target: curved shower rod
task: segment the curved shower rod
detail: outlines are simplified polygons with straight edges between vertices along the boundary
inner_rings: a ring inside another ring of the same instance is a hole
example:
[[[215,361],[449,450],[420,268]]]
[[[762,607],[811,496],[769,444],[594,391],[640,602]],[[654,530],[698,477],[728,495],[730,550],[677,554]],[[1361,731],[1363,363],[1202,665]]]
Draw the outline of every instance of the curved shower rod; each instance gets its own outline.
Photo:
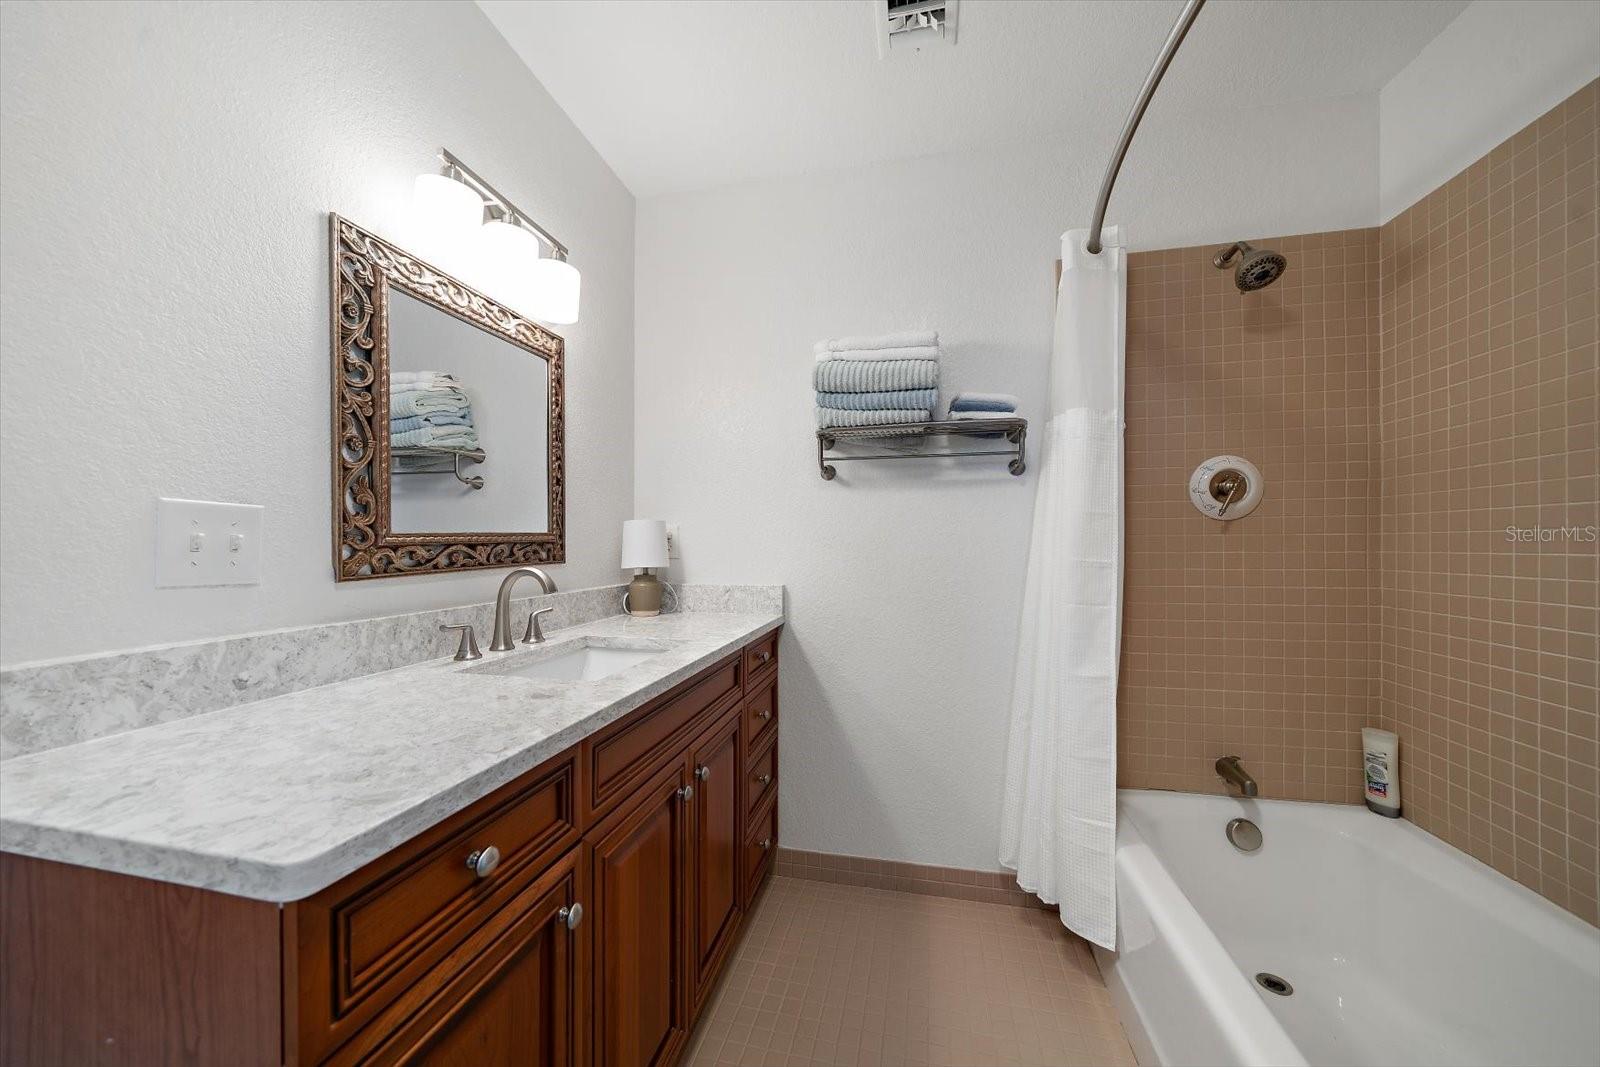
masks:
[[[1090,254],[1099,254],[1102,250],[1101,240],[1104,221],[1112,189],[1133,137],[1155,91],[1183,40],[1206,0],[1188,0],[1161,50],[1127,120],[1099,191],[1086,248]]]

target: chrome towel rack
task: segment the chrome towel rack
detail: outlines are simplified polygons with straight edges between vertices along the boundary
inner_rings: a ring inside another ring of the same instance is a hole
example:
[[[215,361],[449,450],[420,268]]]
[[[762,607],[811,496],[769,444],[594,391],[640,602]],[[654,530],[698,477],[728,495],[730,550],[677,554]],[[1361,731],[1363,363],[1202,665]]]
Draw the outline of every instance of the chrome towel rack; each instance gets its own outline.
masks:
[[[834,463],[856,461],[1003,456],[1009,457],[1008,470],[1017,477],[1026,471],[1025,454],[1027,419],[1006,416],[989,419],[953,420],[854,427],[835,427],[819,429],[816,433],[819,474],[825,480],[833,480],[837,473]],[[927,439],[936,437],[953,438],[1002,438],[1009,447],[998,449],[920,450],[847,455],[829,454],[841,443],[893,439]]]

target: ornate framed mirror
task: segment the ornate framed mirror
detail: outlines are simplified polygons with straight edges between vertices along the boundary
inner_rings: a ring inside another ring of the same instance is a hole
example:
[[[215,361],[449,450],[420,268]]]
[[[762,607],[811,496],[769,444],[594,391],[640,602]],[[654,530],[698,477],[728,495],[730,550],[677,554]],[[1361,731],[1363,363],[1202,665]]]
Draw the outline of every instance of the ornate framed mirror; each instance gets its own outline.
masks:
[[[333,541],[336,580],[347,581],[462,570],[565,562],[563,339],[465,284],[337,215],[331,215]]]

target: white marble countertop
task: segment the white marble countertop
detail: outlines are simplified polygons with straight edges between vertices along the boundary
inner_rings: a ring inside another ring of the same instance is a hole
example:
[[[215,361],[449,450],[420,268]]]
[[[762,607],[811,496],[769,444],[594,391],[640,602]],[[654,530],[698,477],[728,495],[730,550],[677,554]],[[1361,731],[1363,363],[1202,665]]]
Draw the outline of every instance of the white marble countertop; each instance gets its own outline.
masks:
[[[0,763],[0,850],[276,902],[299,900],[338,880],[782,623],[780,613],[741,614],[693,611],[643,620],[619,615],[549,633],[547,646],[486,655],[476,662],[435,660],[17,758]],[[575,639],[663,648],[661,653],[596,682],[558,682],[497,674]]]

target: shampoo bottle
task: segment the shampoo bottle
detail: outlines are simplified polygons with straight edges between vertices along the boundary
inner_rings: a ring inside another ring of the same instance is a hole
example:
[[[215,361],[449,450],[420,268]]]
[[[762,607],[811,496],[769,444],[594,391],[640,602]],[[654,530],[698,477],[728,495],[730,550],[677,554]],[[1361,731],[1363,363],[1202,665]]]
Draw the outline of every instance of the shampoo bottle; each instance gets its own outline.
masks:
[[[1399,817],[1401,808],[1399,774],[1399,738],[1394,732],[1374,728],[1362,728],[1364,755],[1365,801],[1368,808],[1378,814],[1391,818]]]

